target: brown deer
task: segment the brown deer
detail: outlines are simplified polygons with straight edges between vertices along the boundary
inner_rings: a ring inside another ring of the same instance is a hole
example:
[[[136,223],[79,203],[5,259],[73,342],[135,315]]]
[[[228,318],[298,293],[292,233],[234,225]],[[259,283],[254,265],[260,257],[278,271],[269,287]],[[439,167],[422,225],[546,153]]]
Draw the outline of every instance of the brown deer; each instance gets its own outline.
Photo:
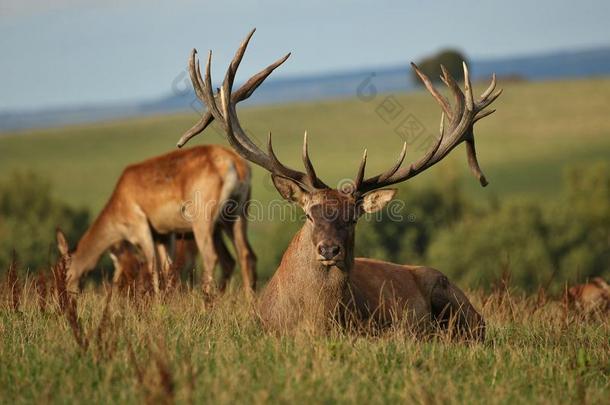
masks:
[[[578,310],[584,313],[589,313],[597,311],[604,312],[610,310],[610,286],[605,280],[600,277],[594,277],[590,282],[573,286],[568,291],[568,298],[570,303]]]
[[[155,238],[162,274],[168,288],[167,283],[173,283],[183,271],[190,271],[194,269],[198,251],[197,245],[192,234],[182,235],[178,238],[175,234],[164,235],[161,241],[157,235]],[[122,241],[110,248],[109,254],[114,266],[113,283],[120,288],[132,287],[134,283],[142,282],[142,276],[146,263],[139,250],[128,242]],[[222,273],[219,286],[221,292],[225,290],[234,270],[235,261],[226,246],[221,234],[217,231],[214,235],[214,242]]]
[[[365,258],[354,258],[354,238],[356,222],[364,214],[381,210],[395,195],[396,190],[382,188],[410,179],[440,161],[461,142],[466,142],[470,167],[483,185],[487,183],[478,165],[474,145],[473,124],[494,111],[483,111],[500,95],[500,91],[493,93],[496,78],[478,100],[474,100],[467,68],[464,63],[465,83],[464,93],[444,67],[442,78],[455,96],[454,108],[432,85],[429,79],[413,64],[414,69],[442,108],[440,136],[432,149],[421,159],[406,167],[401,167],[406,153],[406,142],[397,161],[389,170],[365,179],[366,150],[352,186],[340,190],[331,188],[318,178],[308,155],[307,138],[305,134],[302,154],[305,172],[294,170],[281,163],[275,154],[269,135],[266,154],[249,138],[238,120],[236,104],[243,99],[243,94],[250,95],[274,69],[288,58],[288,54],[250,79],[233,95],[232,86],[236,72],[254,29],[240,45],[227,71],[221,87],[214,96],[210,75],[211,51],[208,58],[203,79],[194,49],[190,56],[189,70],[196,93],[208,108],[208,114],[179,140],[179,146],[205,129],[205,121],[217,120],[226,133],[229,142],[241,156],[269,171],[275,186],[283,198],[300,206],[306,214],[307,220],[288,246],[277,270],[262,294],[259,307],[260,315],[266,327],[280,331],[288,329],[304,321],[316,326],[328,325],[342,308],[347,308],[360,321],[371,321],[382,326],[401,318],[427,328],[437,322],[446,325],[450,316],[454,325],[471,337],[483,339],[485,326],[483,318],[473,307],[463,292],[438,271],[427,267],[406,266]],[[449,125],[444,129],[445,116]]]
[[[161,155],[127,167],[123,172],[109,200],[99,215],[78,243],[75,251],[71,253],[72,260],[67,272],[69,291],[77,291],[80,277],[95,266],[102,253],[123,241],[127,241],[141,252],[146,270],[153,281],[154,289],[158,292],[158,269],[163,257],[168,257],[162,243],[157,243],[156,249],[153,234],[161,234],[192,232],[203,261],[203,289],[206,294],[212,294],[215,289],[213,273],[219,257],[219,246],[225,253],[226,249],[222,243],[221,232],[225,232],[234,245],[239,259],[244,287],[249,295],[254,289],[256,281],[256,258],[247,238],[246,204],[250,197],[250,169],[247,163],[233,151],[222,146],[204,145]],[[223,285],[233,269],[223,268]]]

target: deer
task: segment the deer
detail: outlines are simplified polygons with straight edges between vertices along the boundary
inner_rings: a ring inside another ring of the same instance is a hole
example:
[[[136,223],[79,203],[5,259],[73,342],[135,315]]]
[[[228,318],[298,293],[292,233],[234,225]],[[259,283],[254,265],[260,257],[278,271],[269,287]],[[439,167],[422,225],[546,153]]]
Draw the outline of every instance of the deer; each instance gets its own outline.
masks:
[[[214,270],[220,258],[223,269],[221,288],[225,285],[233,270],[233,261],[221,237],[225,233],[234,246],[242,272],[242,280],[246,295],[251,296],[256,286],[256,258],[247,236],[247,204],[250,198],[250,168],[247,162],[231,149],[218,145],[202,145],[196,147],[173,151],[129,166],[124,169],[106,205],[79,241],[74,251],[70,252],[71,262],[67,270],[68,291],[78,293],[80,277],[95,267],[104,251],[113,250],[114,257],[133,263],[133,259],[125,256],[134,254],[129,249],[121,251],[121,242],[128,242],[141,253],[144,270],[153,282],[154,292],[159,292],[159,268],[170,256],[164,243],[155,242],[154,235],[166,235],[174,233],[192,233],[203,262],[202,288],[206,298],[212,298],[217,289],[214,279]]]
[[[183,271],[193,271],[195,267],[198,251],[197,245],[192,234],[183,234],[178,237],[175,233],[161,237],[154,235],[161,266],[161,274],[163,274],[166,288],[173,284]],[[134,283],[143,281],[142,276],[146,263],[139,250],[128,242],[122,241],[110,248],[109,254],[114,267],[113,284],[121,289],[134,286]],[[219,285],[219,291],[224,292],[233,273],[236,264],[223,239],[222,235],[217,231],[214,235],[214,241],[222,273]],[[160,247],[157,243],[161,243]]]
[[[569,302],[579,311],[586,313],[591,313],[596,311],[605,312],[610,310],[610,286],[605,280],[600,277],[594,277],[590,282],[573,286],[567,290]]]
[[[239,46],[227,70],[221,87],[214,93],[211,82],[211,50],[208,55],[203,78],[196,49],[192,50],[188,63],[190,76],[195,92],[207,108],[207,114],[178,140],[179,147],[203,130],[212,119],[219,123],[233,149],[245,159],[269,172],[275,188],[284,199],[299,206],[305,213],[306,219],[301,229],[296,233],[285,251],[278,267],[259,298],[258,311],[264,327],[277,332],[291,331],[303,324],[311,325],[316,330],[324,330],[347,312],[358,322],[366,322],[385,327],[403,320],[424,330],[437,325],[453,325],[455,330],[472,339],[484,340],[485,322],[463,292],[442,273],[430,267],[395,264],[375,259],[354,257],[356,223],[364,215],[380,211],[396,194],[396,189],[386,187],[413,178],[439,162],[461,143],[465,142],[470,168],[483,186],[488,185],[476,157],[473,127],[476,122],[495,111],[484,109],[500,96],[501,90],[495,91],[495,74],[488,88],[478,99],[474,100],[468,69],[464,62],[465,87],[464,92],[444,67],[442,79],[453,94],[455,101],[453,106],[437,91],[428,77],[413,63],[413,68],[442,109],[440,134],[434,145],[422,158],[407,166],[403,166],[407,145],[405,141],[395,164],[385,171],[372,177],[365,177],[367,154],[365,150],[354,180],[349,187],[333,188],[324,183],[317,175],[308,153],[307,132],[304,136],[302,152],[304,172],[290,168],[281,162],[274,152],[271,133],[268,138],[266,152],[253,142],[241,125],[235,105],[255,90],[272,71],[288,59],[290,52],[246,81],[236,93],[232,92],[234,78],[249,42],[256,30],[252,30]]]

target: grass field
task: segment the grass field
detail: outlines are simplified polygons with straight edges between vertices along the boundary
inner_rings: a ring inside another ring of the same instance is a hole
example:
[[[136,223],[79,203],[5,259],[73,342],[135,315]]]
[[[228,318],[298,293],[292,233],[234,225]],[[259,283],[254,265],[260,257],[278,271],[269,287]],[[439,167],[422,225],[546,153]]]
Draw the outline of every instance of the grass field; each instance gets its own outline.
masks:
[[[305,402],[330,403],[607,403],[610,386],[610,327],[607,318],[583,318],[557,301],[497,292],[491,295],[473,291],[473,300],[488,322],[487,342],[470,346],[448,341],[445,336],[421,341],[398,329],[376,337],[351,334],[336,330],[322,336],[303,334],[279,337],[265,333],[240,293],[233,290],[211,309],[203,307],[201,293],[188,290],[155,300],[134,300],[115,294],[104,317],[104,296],[100,289],[89,289],[78,298],[78,316],[89,342],[87,350],[76,344],[70,324],[49,295],[42,310],[32,282],[27,282],[19,305],[14,305],[11,294],[3,288],[0,315],[0,403],[114,403],[186,403],[203,402],[226,403]],[[468,173],[464,150],[457,150],[449,159],[412,182],[415,188],[457,174],[473,197],[551,199],[558,195],[564,167],[610,158],[610,78],[539,83],[508,83],[496,106],[498,112],[477,125],[479,159],[491,185],[482,190]],[[278,154],[288,163],[300,167],[300,146],[304,129],[310,133],[310,153],[319,174],[330,183],[354,176],[363,148],[369,148],[369,174],[390,165],[404,141],[394,130],[402,119],[416,120],[425,127],[409,137],[411,160],[422,154],[421,141],[436,132],[440,111],[430,96],[423,93],[378,96],[370,102],[357,99],[243,109],[243,123],[261,141],[272,129]],[[196,113],[0,135],[0,180],[15,170],[31,170],[51,179],[55,196],[75,206],[86,206],[96,215],[106,201],[123,166],[173,149],[178,137],[197,119]],[[265,255],[268,234],[274,230],[266,222],[252,224],[253,245],[259,257],[259,271],[264,277],[272,273],[276,264]],[[255,167],[253,184],[254,198],[266,202],[277,197],[266,173]],[[222,137],[212,131],[195,139],[193,143],[225,143]],[[394,117],[379,113],[392,101],[401,113]]]
[[[574,403],[597,404],[607,403],[610,380],[610,323],[599,318],[585,319],[564,308],[561,303],[499,293],[489,296],[474,294],[474,302],[486,318],[488,326],[486,343],[470,345],[452,342],[444,335],[421,341],[400,329],[388,331],[377,337],[344,333],[337,328],[328,335],[312,335],[304,332],[291,336],[277,337],[264,331],[240,293],[233,291],[217,303],[213,310],[202,308],[202,296],[197,292],[175,293],[157,301],[135,300],[114,294],[104,318],[104,293],[88,291],[78,298],[80,320],[85,337],[89,338],[88,349],[77,344],[69,323],[50,298],[43,312],[30,284],[16,313],[8,304],[11,295],[5,295],[0,320],[0,402],[5,403],[285,403],[471,403],[492,404],[527,403],[570,404]]]

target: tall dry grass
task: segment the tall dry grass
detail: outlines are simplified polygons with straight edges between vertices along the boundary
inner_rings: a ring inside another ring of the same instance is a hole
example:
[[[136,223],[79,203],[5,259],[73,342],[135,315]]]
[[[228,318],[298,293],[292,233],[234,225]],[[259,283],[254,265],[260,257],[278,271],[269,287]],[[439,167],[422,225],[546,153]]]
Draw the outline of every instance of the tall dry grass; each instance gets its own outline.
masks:
[[[38,278],[15,278],[4,283],[0,327],[1,344],[0,403],[48,402],[143,402],[147,403],[244,402],[256,403],[301,401],[343,403],[353,402],[480,403],[536,402],[541,403],[602,403],[606,401],[610,380],[610,329],[607,314],[583,315],[568,306],[562,296],[549,296],[543,289],[537,294],[527,296],[512,289],[508,274],[499,280],[492,294],[471,292],[475,306],[481,310],[488,322],[487,339],[483,344],[459,344],[441,333],[430,339],[421,339],[406,329],[395,328],[375,334],[355,333],[336,327],[325,335],[303,330],[289,336],[276,336],[262,330],[251,304],[244,300],[241,291],[234,286],[210,308],[204,305],[202,293],[187,286],[180,286],[156,298],[147,293],[129,294],[103,286],[73,297],[65,291],[65,270],[60,263],[53,270],[51,293],[44,293]],[[15,291],[20,291],[19,306],[12,298]]]

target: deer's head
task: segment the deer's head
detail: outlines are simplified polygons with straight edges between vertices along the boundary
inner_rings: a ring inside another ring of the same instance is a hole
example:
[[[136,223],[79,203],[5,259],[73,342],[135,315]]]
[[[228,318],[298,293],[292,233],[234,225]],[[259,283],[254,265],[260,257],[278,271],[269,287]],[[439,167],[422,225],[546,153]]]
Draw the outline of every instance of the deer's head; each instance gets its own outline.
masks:
[[[221,125],[232,147],[245,159],[262,167],[271,173],[275,186],[283,198],[299,205],[308,216],[304,228],[311,239],[311,244],[318,261],[329,266],[344,264],[348,271],[353,258],[354,230],[356,222],[363,213],[378,211],[393,198],[396,190],[383,188],[407,180],[424,171],[441,160],[461,142],[466,142],[469,165],[483,186],[487,183],[479,167],[475,153],[473,127],[476,121],[494,112],[494,110],[484,110],[501,94],[501,90],[495,92],[495,75],[487,90],[476,101],[473,96],[468,69],[464,63],[465,88],[463,92],[449,73],[441,66],[443,74],[441,78],[455,96],[455,103],[452,107],[447,99],[435,89],[428,78],[413,64],[413,68],[442,108],[440,134],[435,144],[421,159],[403,168],[402,164],[406,155],[406,141],[403,146],[396,163],[384,172],[365,179],[365,170],[367,155],[365,151],[355,178],[350,187],[340,190],[329,187],[317,176],[308,154],[307,134],[305,134],[302,155],[305,171],[294,170],[281,163],[274,152],[270,133],[266,152],[254,143],[240,124],[236,109],[237,103],[248,98],[269,75],[291,55],[286,55],[253,76],[233,93],[232,88],[236,72],[254,31],[254,29],[240,45],[227,71],[221,88],[214,94],[210,72],[211,50],[208,56],[204,77],[202,77],[196,50],[192,52],[189,62],[189,71],[196,94],[209,109],[197,124],[183,135],[177,146],[182,146],[190,139],[201,132],[215,119]]]
[[[349,270],[353,257],[355,227],[358,220],[364,213],[373,213],[382,209],[393,197],[396,193],[396,189],[388,189],[376,190],[360,196],[346,190],[326,189],[310,189],[305,185],[293,179],[279,175],[273,174],[272,177],[274,185],[283,198],[300,206],[306,215],[304,227],[307,231],[302,233],[308,237],[317,260],[322,266],[336,266],[344,270]]]

